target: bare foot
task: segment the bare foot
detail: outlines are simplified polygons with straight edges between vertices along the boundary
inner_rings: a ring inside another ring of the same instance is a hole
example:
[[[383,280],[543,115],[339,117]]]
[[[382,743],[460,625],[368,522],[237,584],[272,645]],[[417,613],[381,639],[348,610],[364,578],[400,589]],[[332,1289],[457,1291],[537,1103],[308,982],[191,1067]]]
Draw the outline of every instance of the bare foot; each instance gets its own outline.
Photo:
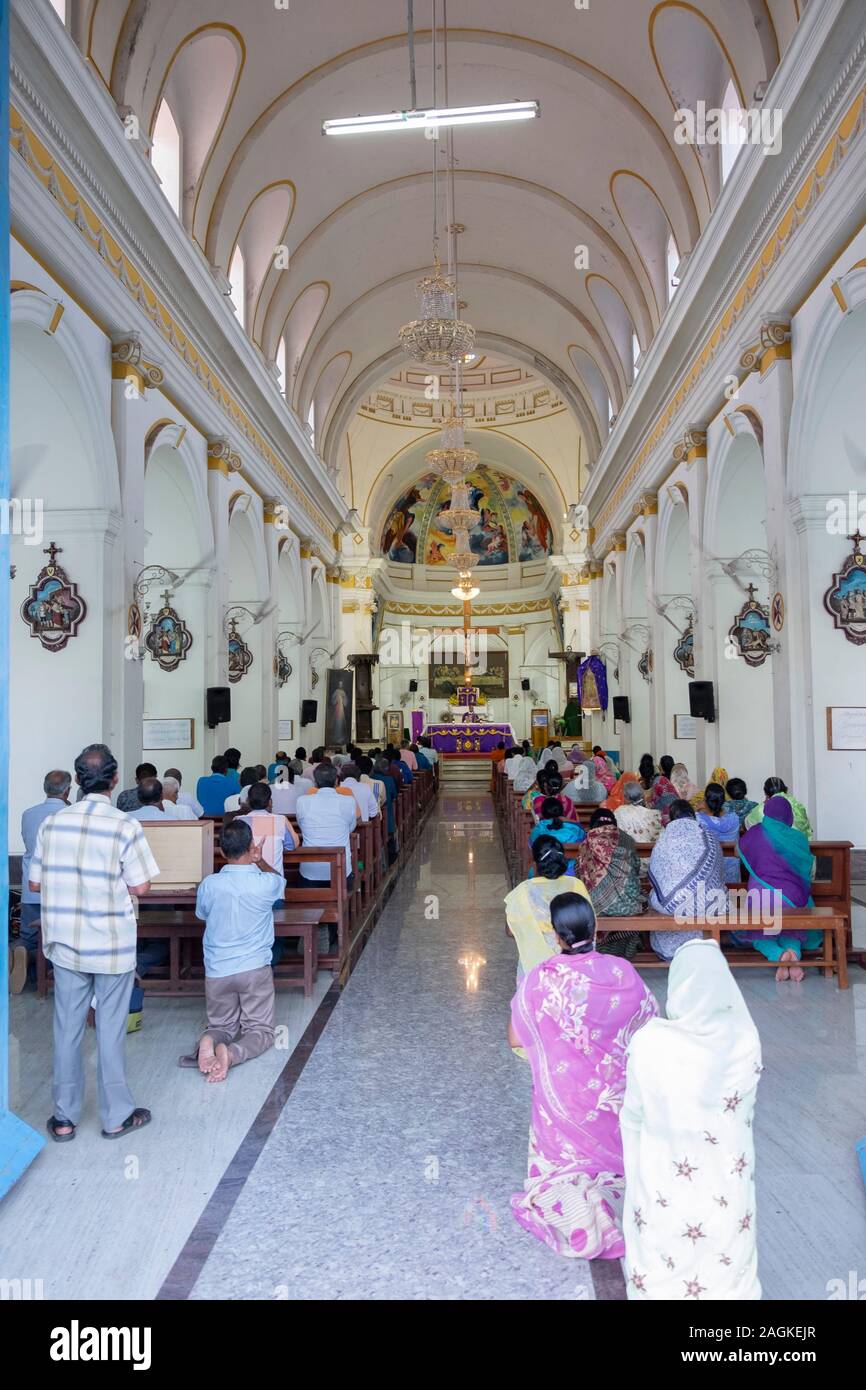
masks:
[[[199,1069],[203,1075],[208,1076],[213,1068],[215,1061],[215,1051],[213,1039],[208,1035],[204,1035],[199,1043],[198,1054],[198,1063]]]
[[[207,1078],[209,1082],[220,1082],[225,1080],[230,1066],[230,1059],[227,1047],[222,1043],[218,1043],[215,1049],[214,1061]]]
[[[777,982],[784,981],[790,979],[803,980],[803,970],[796,964],[797,960],[796,953],[791,949],[787,949],[782,954],[779,962],[794,962],[793,968],[781,963],[780,964],[775,977]]]

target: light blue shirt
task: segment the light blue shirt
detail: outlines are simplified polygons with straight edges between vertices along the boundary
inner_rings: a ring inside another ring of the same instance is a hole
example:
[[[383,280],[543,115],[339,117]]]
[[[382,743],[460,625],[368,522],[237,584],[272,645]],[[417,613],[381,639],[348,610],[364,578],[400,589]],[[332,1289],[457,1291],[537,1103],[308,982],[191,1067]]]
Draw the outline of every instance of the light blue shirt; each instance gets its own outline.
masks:
[[[30,865],[36,842],[39,829],[44,820],[67,805],[64,799],[51,797],[25,810],[21,818],[21,834],[25,849],[22,861],[22,882],[21,903],[38,903],[42,900],[40,894],[31,892],[28,888]]]
[[[219,978],[257,969],[270,964],[274,938],[273,903],[285,894],[285,879],[279,875],[262,872],[256,865],[226,864],[220,872],[207,876],[199,886],[196,903],[196,916],[206,922],[203,944],[206,977]]]

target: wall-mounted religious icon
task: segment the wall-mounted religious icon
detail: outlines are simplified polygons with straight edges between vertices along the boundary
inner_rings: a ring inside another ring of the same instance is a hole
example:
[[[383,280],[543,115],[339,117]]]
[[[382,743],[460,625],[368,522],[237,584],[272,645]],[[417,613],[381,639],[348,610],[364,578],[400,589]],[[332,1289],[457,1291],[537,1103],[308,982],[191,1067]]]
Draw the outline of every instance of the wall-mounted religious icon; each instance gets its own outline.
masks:
[[[278,645],[275,649],[273,666],[275,681],[278,687],[284,686],[290,677],[293,669],[286,655]]]
[[[608,704],[608,689],[606,667],[602,659],[593,653],[579,665],[577,674],[580,705],[583,713],[601,712],[606,711]]]
[[[866,644],[866,555],[861,548],[861,543],[865,538],[856,530],[848,539],[853,542],[853,554],[847,557],[840,571],[834,574],[833,582],[824,595],[824,606],[833,619],[835,628],[842,630],[848,640],[857,645]]]
[[[253,654],[237,630],[237,620],[233,617],[229,622],[228,645],[228,677],[230,684],[238,683],[248,671],[253,663]]]
[[[644,680],[648,683],[652,683],[653,673],[653,654],[652,649],[648,647],[639,659],[637,663],[637,669]]]
[[[749,597],[737,615],[728,635],[747,665],[757,667],[763,664],[770,653],[771,628],[768,609],[755,600],[756,587],[749,583],[747,590]]]
[[[692,680],[695,674],[694,653],[694,636],[693,625],[690,621],[680,637],[674,649],[673,655],[675,660],[680,667]]]
[[[773,627],[777,632],[783,629],[785,617],[785,605],[783,596],[780,592],[776,592],[772,598],[770,608],[770,616]]]
[[[167,589],[162,595],[163,605],[152,619],[150,628],[144,640],[144,645],[154,661],[158,663],[163,671],[170,672],[176,670],[181,661],[185,660],[193,642],[192,634],[170,603],[171,591]]]
[[[86,602],[79,596],[77,585],[70,581],[64,569],[56,563],[56,556],[63,550],[53,542],[42,552],[49,556],[49,562],[41,569],[20,609],[23,621],[29,626],[31,636],[37,638],[45,650],[58,651],[63,649],[71,637],[75,637],[87,611]]]

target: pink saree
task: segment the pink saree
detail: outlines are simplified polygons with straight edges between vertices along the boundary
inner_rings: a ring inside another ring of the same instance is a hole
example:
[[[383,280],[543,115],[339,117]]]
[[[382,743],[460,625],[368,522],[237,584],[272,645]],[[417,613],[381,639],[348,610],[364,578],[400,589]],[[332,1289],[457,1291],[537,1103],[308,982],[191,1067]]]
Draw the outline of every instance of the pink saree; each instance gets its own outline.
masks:
[[[580,955],[557,954],[527,972],[512,1002],[512,1024],[532,1068],[533,1096],[527,1177],[522,1191],[510,1199],[517,1222],[564,1257],[621,1259],[625,1248],[617,1217],[624,1186],[619,1113],[624,1097],[627,1047],[635,1032],[659,1012],[654,997],[629,961],[593,951]]]

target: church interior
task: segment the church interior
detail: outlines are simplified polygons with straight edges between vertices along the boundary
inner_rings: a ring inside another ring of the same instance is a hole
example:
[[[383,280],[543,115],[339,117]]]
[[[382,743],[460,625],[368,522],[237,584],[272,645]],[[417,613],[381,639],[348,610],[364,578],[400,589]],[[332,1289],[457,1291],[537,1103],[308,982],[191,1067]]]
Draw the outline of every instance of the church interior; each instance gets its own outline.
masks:
[[[4,768],[0,1025],[0,1285],[3,1297],[70,1301],[375,1300],[738,1301],[815,1302],[866,1298],[866,429],[866,12],[861,0],[274,0],[10,0],[4,8],[6,226],[0,744]]]

